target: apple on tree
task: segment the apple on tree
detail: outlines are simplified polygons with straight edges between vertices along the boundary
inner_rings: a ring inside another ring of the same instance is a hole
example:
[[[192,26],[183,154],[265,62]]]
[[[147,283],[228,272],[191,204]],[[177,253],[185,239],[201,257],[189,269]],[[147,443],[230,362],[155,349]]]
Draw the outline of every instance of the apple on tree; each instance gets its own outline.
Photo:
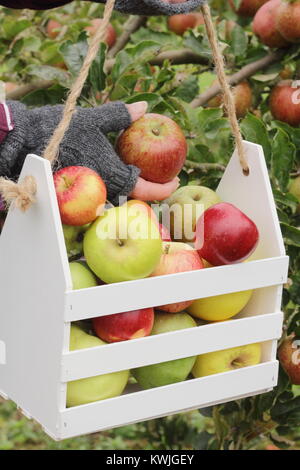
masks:
[[[282,1],[280,4],[276,13],[276,25],[279,32],[288,42],[296,43],[300,42],[300,0],[295,0],[291,1]]]
[[[259,234],[256,224],[245,214],[232,204],[222,202],[215,205],[206,210],[198,220],[196,227],[196,239],[195,246],[200,256],[214,266],[237,263],[246,259],[252,254],[258,244]]]
[[[191,371],[195,362],[196,357],[190,357],[181,359],[159,363],[134,369],[132,372],[140,386],[145,389],[149,389],[183,381],[187,378]],[[156,313],[155,316],[154,324],[151,335],[166,333],[172,331],[185,329],[197,326],[196,321],[185,312],[175,314],[163,313]]]
[[[276,15],[278,8],[281,4],[281,0],[270,0],[261,7],[255,15],[252,28],[254,33],[258,36],[263,43],[264,44],[272,48],[284,47],[288,45],[288,41],[281,35],[277,28],[276,23]]]
[[[229,0],[230,5],[237,15],[244,17],[253,17],[257,11],[261,8],[261,6],[267,2],[269,0],[239,0],[238,2],[238,6],[235,5],[237,5],[236,0]]]
[[[136,121],[127,129],[121,134],[117,142],[117,150],[121,158],[125,163],[134,165],[141,169],[141,177],[149,181],[157,183],[165,183],[169,182],[175,178],[182,168],[185,162],[187,153],[187,143],[184,135],[178,124],[168,117],[157,114],[146,114]]]
[[[179,35],[183,35],[188,29],[192,29],[196,27],[204,24],[204,19],[202,13],[193,12],[188,14],[179,14],[170,16],[167,21],[169,30]]]
[[[270,108],[271,112],[275,119],[285,122],[292,126],[297,127],[300,125],[300,88],[294,87],[292,80],[285,80],[278,83],[272,90],[270,97]]]
[[[84,241],[84,254],[87,262],[90,268],[103,282],[110,283],[126,281],[144,278],[150,275],[154,270],[158,264],[162,255],[162,241],[159,232],[157,222],[153,221],[144,211],[137,211],[134,206],[128,207],[126,205],[109,209],[92,224],[85,234]]]
[[[103,211],[107,195],[106,187],[101,177],[93,170],[89,168],[81,166],[71,166],[58,170],[54,175],[54,183],[62,222],[67,225],[82,226],[90,223],[96,219]]]
[[[152,307],[143,309],[98,317],[93,319],[93,329],[99,338],[110,343],[123,341],[140,338],[147,336],[151,333],[154,321],[154,311]]]
[[[197,356],[197,358],[194,366],[192,372],[195,378],[198,378],[230,371],[259,364],[261,361],[261,345],[257,343],[251,344],[228,349],[204,354]]]
[[[115,44],[117,37],[116,31],[115,30],[113,26],[109,22],[106,34],[105,43],[107,44],[108,48],[110,48]],[[91,20],[91,25],[86,27],[85,30],[86,31],[92,36],[94,35],[100,26],[103,20],[99,18],[96,18]]]
[[[118,396],[122,393],[127,384],[129,377],[129,371],[127,370],[123,371],[115,372],[69,382],[67,386],[67,407],[72,407],[106,399]],[[106,343],[98,338],[87,334],[76,325],[71,325],[70,347],[70,351],[96,347],[105,345]]]
[[[151,275],[152,276],[158,276],[183,272],[201,269],[204,267],[203,263],[198,254],[190,245],[178,242],[163,242],[163,254],[158,265]],[[192,304],[193,300],[190,300],[156,307],[163,312],[176,313],[182,311]]]
[[[278,352],[278,356],[281,364],[283,368],[289,377],[291,383],[295,385],[300,385],[300,340],[293,334],[286,338],[281,345]]]
[[[253,97],[252,90],[247,80],[241,82],[232,88],[235,105],[236,114],[238,118],[243,118],[248,112],[252,105]],[[208,102],[208,106],[215,108],[222,106],[223,102],[223,98],[221,94],[219,94],[213,98]],[[213,82],[217,84],[217,81]]]
[[[213,205],[220,202],[219,196],[211,189],[203,186],[191,185],[180,187],[175,191],[172,196],[165,201],[168,205],[170,210],[170,222],[171,236],[174,241],[191,242],[195,240],[195,230],[197,221],[204,211]]]

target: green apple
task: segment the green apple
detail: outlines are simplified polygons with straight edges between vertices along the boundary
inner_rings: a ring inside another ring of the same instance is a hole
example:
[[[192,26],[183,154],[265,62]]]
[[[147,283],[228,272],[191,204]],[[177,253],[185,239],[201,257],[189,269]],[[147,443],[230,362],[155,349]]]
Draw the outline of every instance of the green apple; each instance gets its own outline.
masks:
[[[228,349],[199,355],[196,360],[192,373],[197,378],[217,374],[249,366],[258,365],[261,361],[261,344],[256,343]]]
[[[108,210],[93,223],[86,233],[84,239],[84,255],[89,266],[96,275],[105,283],[112,283],[132,280],[144,278],[150,275],[154,270],[158,264],[162,255],[162,242],[157,223],[150,218],[147,213],[138,210],[133,206],[127,207],[126,205],[120,207],[112,208]]]
[[[194,235],[196,223],[198,219],[206,209],[221,201],[218,195],[211,189],[203,186],[190,185],[179,188],[177,191],[176,190],[170,198],[165,201],[171,209],[173,207],[172,211],[170,211],[170,220],[171,236],[174,241],[191,242],[194,240]]]
[[[127,384],[129,377],[129,371],[126,370],[83,379],[69,382],[67,386],[67,406],[71,407],[119,396],[123,391]],[[70,351],[96,347],[99,346],[107,344],[100,339],[86,333],[76,325],[71,325],[70,347]]]
[[[291,180],[289,187],[289,191],[298,201],[300,206],[300,176],[297,177]]]
[[[83,289],[85,288],[94,287],[98,285],[97,280],[95,276],[84,262],[71,262],[69,264],[73,286],[73,290]]]
[[[187,378],[192,369],[196,359],[196,357],[190,357],[181,359],[159,363],[134,369],[132,372],[141,387],[147,389],[166,385],[183,381]],[[197,325],[193,318],[184,312],[174,314],[164,313],[156,313],[154,324],[151,335],[166,333],[172,331],[194,327],[198,326]]]
[[[68,257],[69,261],[80,257],[83,253],[83,240],[84,234],[90,224],[82,226],[72,226],[63,224],[63,230],[65,241]]]

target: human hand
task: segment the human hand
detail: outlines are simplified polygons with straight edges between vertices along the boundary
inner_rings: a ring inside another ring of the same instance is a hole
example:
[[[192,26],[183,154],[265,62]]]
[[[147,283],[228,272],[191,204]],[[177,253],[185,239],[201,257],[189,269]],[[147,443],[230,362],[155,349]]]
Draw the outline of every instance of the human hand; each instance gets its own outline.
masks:
[[[145,201],[161,201],[168,198],[179,186],[179,178],[175,177],[172,181],[162,184],[150,182],[139,177],[135,186],[133,190],[130,194],[131,198],[140,200]]]

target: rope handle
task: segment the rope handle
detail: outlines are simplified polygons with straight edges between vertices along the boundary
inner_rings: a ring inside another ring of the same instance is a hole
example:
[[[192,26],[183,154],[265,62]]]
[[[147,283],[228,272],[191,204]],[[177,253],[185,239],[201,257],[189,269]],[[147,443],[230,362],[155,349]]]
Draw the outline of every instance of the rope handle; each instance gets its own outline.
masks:
[[[98,29],[93,37],[85,59],[79,74],[70,91],[65,105],[62,118],[60,122],[43,153],[43,157],[49,161],[53,165],[58,158],[60,145],[70,125],[73,116],[76,111],[76,103],[81,94],[91,66],[98,52],[100,46],[100,42],[105,38],[105,34],[111,18],[116,0],[107,0],[102,21]],[[244,174],[248,175],[249,171],[242,137],[237,118],[235,108],[234,98],[227,80],[225,70],[224,59],[220,49],[216,32],[213,23],[210,8],[208,4],[203,4],[201,8],[209,41],[211,46],[219,82],[224,98],[224,104],[227,111],[233,135],[236,142],[240,163]],[[12,204],[24,212],[35,202],[35,197],[37,189],[36,182],[33,176],[26,176],[23,181],[16,183],[5,178],[0,177],[0,193],[8,206]]]

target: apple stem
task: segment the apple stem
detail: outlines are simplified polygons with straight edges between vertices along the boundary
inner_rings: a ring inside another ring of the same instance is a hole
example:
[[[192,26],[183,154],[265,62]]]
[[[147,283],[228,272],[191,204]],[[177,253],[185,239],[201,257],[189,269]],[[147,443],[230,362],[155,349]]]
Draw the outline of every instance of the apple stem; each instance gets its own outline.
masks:
[[[118,244],[120,247],[124,246],[124,244],[121,240],[117,238],[116,240]]]
[[[155,128],[151,130],[153,131],[152,132],[155,136],[159,136],[160,134],[160,133],[159,129]]]

